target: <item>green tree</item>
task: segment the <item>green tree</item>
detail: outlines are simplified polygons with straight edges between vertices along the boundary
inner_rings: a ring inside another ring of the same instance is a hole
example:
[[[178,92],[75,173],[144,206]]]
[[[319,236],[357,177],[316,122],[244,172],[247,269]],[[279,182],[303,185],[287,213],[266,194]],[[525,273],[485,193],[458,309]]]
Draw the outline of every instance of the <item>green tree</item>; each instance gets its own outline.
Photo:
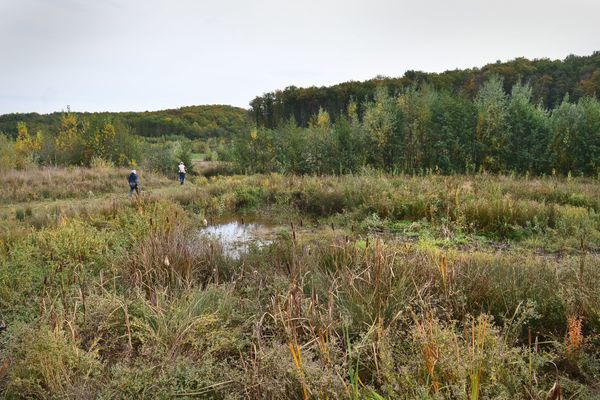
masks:
[[[501,171],[507,168],[504,163],[505,157],[503,153],[508,143],[510,136],[510,132],[508,122],[508,97],[504,91],[502,79],[494,75],[481,87],[475,99],[475,103],[478,113],[478,119],[476,129],[476,133],[479,146],[478,157],[478,163],[485,168],[494,171]]]
[[[394,98],[389,95],[386,87],[380,87],[376,92],[375,98],[373,102],[367,104],[363,121],[364,127],[369,136],[369,144],[374,151],[370,153],[370,161],[375,166],[384,168],[389,171],[395,168],[406,166],[403,150],[404,133],[403,130],[403,115]]]
[[[14,168],[17,162],[16,152],[14,148],[14,143],[11,138],[5,135],[0,132],[0,171],[6,171]]]
[[[186,172],[189,174],[193,174],[195,173],[193,164],[192,159],[191,147],[189,145],[179,142],[175,153],[176,163],[172,166],[173,173],[178,171],[177,167],[181,161],[183,162],[186,168]]]
[[[334,167],[336,173],[352,173],[356,172],[365,165],[367,157],[367,150],[366,152],[367,142],[362,127],[358,119],[357,110],[357,106],[355,102],[351,102],[348,106],[347,111],[347,116],[341,115],[335,125],[333,133],[333,146],[335,150],[333,157],[337,163]]]
[[[584,97],[579,100],[578,107],[583,116],[583,120],[581,124],[581,128],[583,136],[583,141],[582,152],[583,158],[581,167],[581,171],[585,173],[597,175],[600,171],[600,102],[597,98],[589,97]]]
[[[507,121],[510,128],[510,134],[504,155],[503,165],[519,171],[529,171],[537,173],[549,170],[549,158],[548,149],[550,141],[550,127],[547,113],[541,106],[537,106],[532,103],[532,90],[530,85],[524,85],[517,83],[513,87],[508,105]]]
[[[264,128],[253,128],[245,134],[240,134],[234,142],[234,157],[242,168],[248,173],[265,172],[274,170],[276,156],[274,144],[274,134],[272,130]]]
[[[403,147],[405,163],[405,167],[409,170],[414,170],[435,164],[435,157],[432,153],[431,150],[434,145],[434,135],[431,123],[432,116],[431,107],[437,96],[437,94],[433,88],[425,85],[421,90],[417,90],[414,86],[410,86],[403,94],[399,96],[397,101],[403,117],[404,129],[404,142]]]
[[[447,92],[438,94],[431,105],[430,149],[425,153],[426,159],[425,168],[438,168],[443,172],[463,172],[472,166],[475,161],[475,146],[476,142],[475,133],[477,118],[477,112],[473,103],[464,96],[453,96]]]
[[[570,102],[568,96],[565,96],[564,100],[557,108],[552,111],[551,120],[552,137],[551,148],[554,158],[553,163],[560,172],[565,173],[576,171],[577,167],[580,163],[582,148],[582,139],[580,135],[580,124],[582,117],[580,114],[580,110],[577,105]]]
[[[581,98],[577,104],[570,103],[566,96],[560,106],[552,112],[551,120],[552,134],[552,140],[551,147],[555,156],[555,163],[559,170],[564,173],[570,172],[574,173],[579,172],[590,174],[596,174],[600,172],[600,102],[594,98]]]

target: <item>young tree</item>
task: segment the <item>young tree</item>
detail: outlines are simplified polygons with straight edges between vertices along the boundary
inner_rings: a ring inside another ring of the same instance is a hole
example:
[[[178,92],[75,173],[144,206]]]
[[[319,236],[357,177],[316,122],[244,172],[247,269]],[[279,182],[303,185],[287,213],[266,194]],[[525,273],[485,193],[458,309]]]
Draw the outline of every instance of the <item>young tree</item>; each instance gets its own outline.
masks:
[[[272,171],[275,164],[275,148],[273,144],[274,134],[272,130],[264,128],[255,128],[250,129],[250,132],[238,136],[237,140],[234,141],[234,158],[238,161],[239,165],[249,173],[264,172]]]
[[[16,162],[15,167],[19,169],[24,168],[26,165],[31,164],[35,161],[36,152],[40,150],[42,137],[40,132],[35,137],[31,137],[28,131],[26,124],[20,121],[17,125],[17,129],[18,133],[14,147],[16,158]]]
[[[116,136],[116,131],[114,126],[111,121],[106,121],[102,128],[95,132],[93,139],[94,139],[93,144],[94,156],[102,158],[106,160],[110,160],[114,155],[114,144]]]
[[[337,162],[336,173],[351,173],[356,172],[366,163],[367,151],[367,143],[365,139],[364,132],[358,119],[356,102],[351,101],[347,108],[347,117],[342,114],[336,122],[333,132],[333,144],[335,151],[334,158]]]
[[[583,141],[584,145],[582,150],[584,159],[583,161],[582,170],[585,173],[597,175],[600,171],[600,102],[597,98],[591,97],[584,97],[577,103],[584,118],[582,124]]]
[[[435,136],[432,130],[431,121],[432,116],[431,107],[437,96],[437,94],[432,87],[425,86],[419,90],[412,86],[399,96],[397,102],[403,116],[404,128],[404,144],[405,164],[408,170],[414,170],[426,167],[433,167],[435,163],[435,155],[430,151],[435,144]]]
[[[551,147],[553,158],[553,163],[560,172],[565,173],[576,171],[578,166],[581,165],[582,153],[582,143],[580,135],[580,125],[582,118],[580,111],[576,104],[570,103],[568,96],[565,96],[562,103],[552,111],[550,123],[551,123],[552,137]]]
[[[492,76],[480,89],[475,99],[475,103],[478,113],[478,118],[476,132],[478,143],[478,164],[493,171],[502,171],[507,167],[504,163],[505,157],[503,152],[508,142],[510,135],[508,123],[508,98],[503,88],[503,82],[498,76]]]
[[[294,118],[292,117],[278,127],[274,136],[273,140],[275,151],[275,168],[280,172],[284,173],[288,172],[295,173],[304,174],[313,172],[309,157],[310,145],[308,142],[308,130],[299,128]]]
[[[383,87],[379,87],[375,96],[374,102],[367,104],[364,116],[363,123],[365,129],[369,136],[369,140],[370,144],[375,151],[371,155],[371,163],[377,167],[382,167],[387,170],[391,170],[395,167],[406,167],[403,149],[404,134],[403,127],[403,115],[395,100],[388,93],[387,88]]]
[[[477,120],[477,112],[472,101],[463,96],[453,96],[446,92],[441,92],[434,100],[431,105],[430,149],[426,152],[427,168],[439,167],[442,172],[464,172],[475,162],[475,131]]]
[[[5,135],[0,132],[0,171],[6,171],[14,168],[17,161],[16,152],[14,148],[14,142],[9,137]]]
[[[547,112],[541,106],[537,106],[532,103],[532,90],[530,86],[518,83],[513,86],[508,106],[508,113],[507,118],[510,134],[508,141],[507,150],[504,154],[503,164],[518,171],[529,171],[537,173],[549,170],[549,163],[548,148],[550,141],[550,129]]]
[[[56,153],[55,158],[57,162],[68,164],[79,164],[83,160],[84,152],[82,133],[83,129],[74,113],[68,112],[61,116],[60,126],[58,134],[55,139]]]

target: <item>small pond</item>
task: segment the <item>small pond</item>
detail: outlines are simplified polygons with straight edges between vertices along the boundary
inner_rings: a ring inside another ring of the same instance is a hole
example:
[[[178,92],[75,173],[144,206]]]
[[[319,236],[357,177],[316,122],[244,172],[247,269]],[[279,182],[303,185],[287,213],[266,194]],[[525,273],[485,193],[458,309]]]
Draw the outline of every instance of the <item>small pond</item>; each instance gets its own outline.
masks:
[[[221,245],[225,255],[234,259],[239,259],[242,255],[247,253],[252,246],[259,247],[265,247],[270,245],[273,241],[275,237],[275,226],[270,224],[256,221],[245,221],[242,219],[230,219],[225,219],[212,221],[211,225],[200,229],[200,235],[217,240]]]

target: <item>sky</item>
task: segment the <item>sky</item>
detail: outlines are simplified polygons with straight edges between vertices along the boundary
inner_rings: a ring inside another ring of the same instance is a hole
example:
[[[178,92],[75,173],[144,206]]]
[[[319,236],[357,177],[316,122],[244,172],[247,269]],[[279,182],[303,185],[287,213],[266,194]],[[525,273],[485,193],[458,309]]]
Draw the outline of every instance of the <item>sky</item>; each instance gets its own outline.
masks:
[[[14,112],[34,112],[45,113],[70,109],[74,111],[146,111],[202,104],[227,104],[247,108],[254,96],[293,85],[299,87],[329,85],[350,80],[365,80],[379,75],[402,76],[407,69],[437,72],[458,68],[479,67],[497,60],[506,61],[517,57],[563,59],[569,54],[588,55],[600,48],[600,0],[506,0],[502,1],[480,0],[214,0],[0,0],[0,114]]]

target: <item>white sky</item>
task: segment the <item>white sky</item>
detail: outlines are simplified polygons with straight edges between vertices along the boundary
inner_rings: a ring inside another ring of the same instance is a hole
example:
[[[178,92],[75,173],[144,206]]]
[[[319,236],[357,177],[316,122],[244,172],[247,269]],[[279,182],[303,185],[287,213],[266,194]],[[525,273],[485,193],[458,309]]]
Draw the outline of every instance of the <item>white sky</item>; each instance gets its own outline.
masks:
[[[449,69],[481,66],[490,62],[518,57],[562,59],[570,54],[587,55],[600,48],[600,1],[596,0],[410,0],[214,0],[0,0],[0,113],[60,111],[70,105],[73,111],[144,111],[198,104],[229,104],[244,107],[258,94],[288,86],[328,85],[349,80],[365,80],[377,75],[400,76],[408,69],[440,72]]]

